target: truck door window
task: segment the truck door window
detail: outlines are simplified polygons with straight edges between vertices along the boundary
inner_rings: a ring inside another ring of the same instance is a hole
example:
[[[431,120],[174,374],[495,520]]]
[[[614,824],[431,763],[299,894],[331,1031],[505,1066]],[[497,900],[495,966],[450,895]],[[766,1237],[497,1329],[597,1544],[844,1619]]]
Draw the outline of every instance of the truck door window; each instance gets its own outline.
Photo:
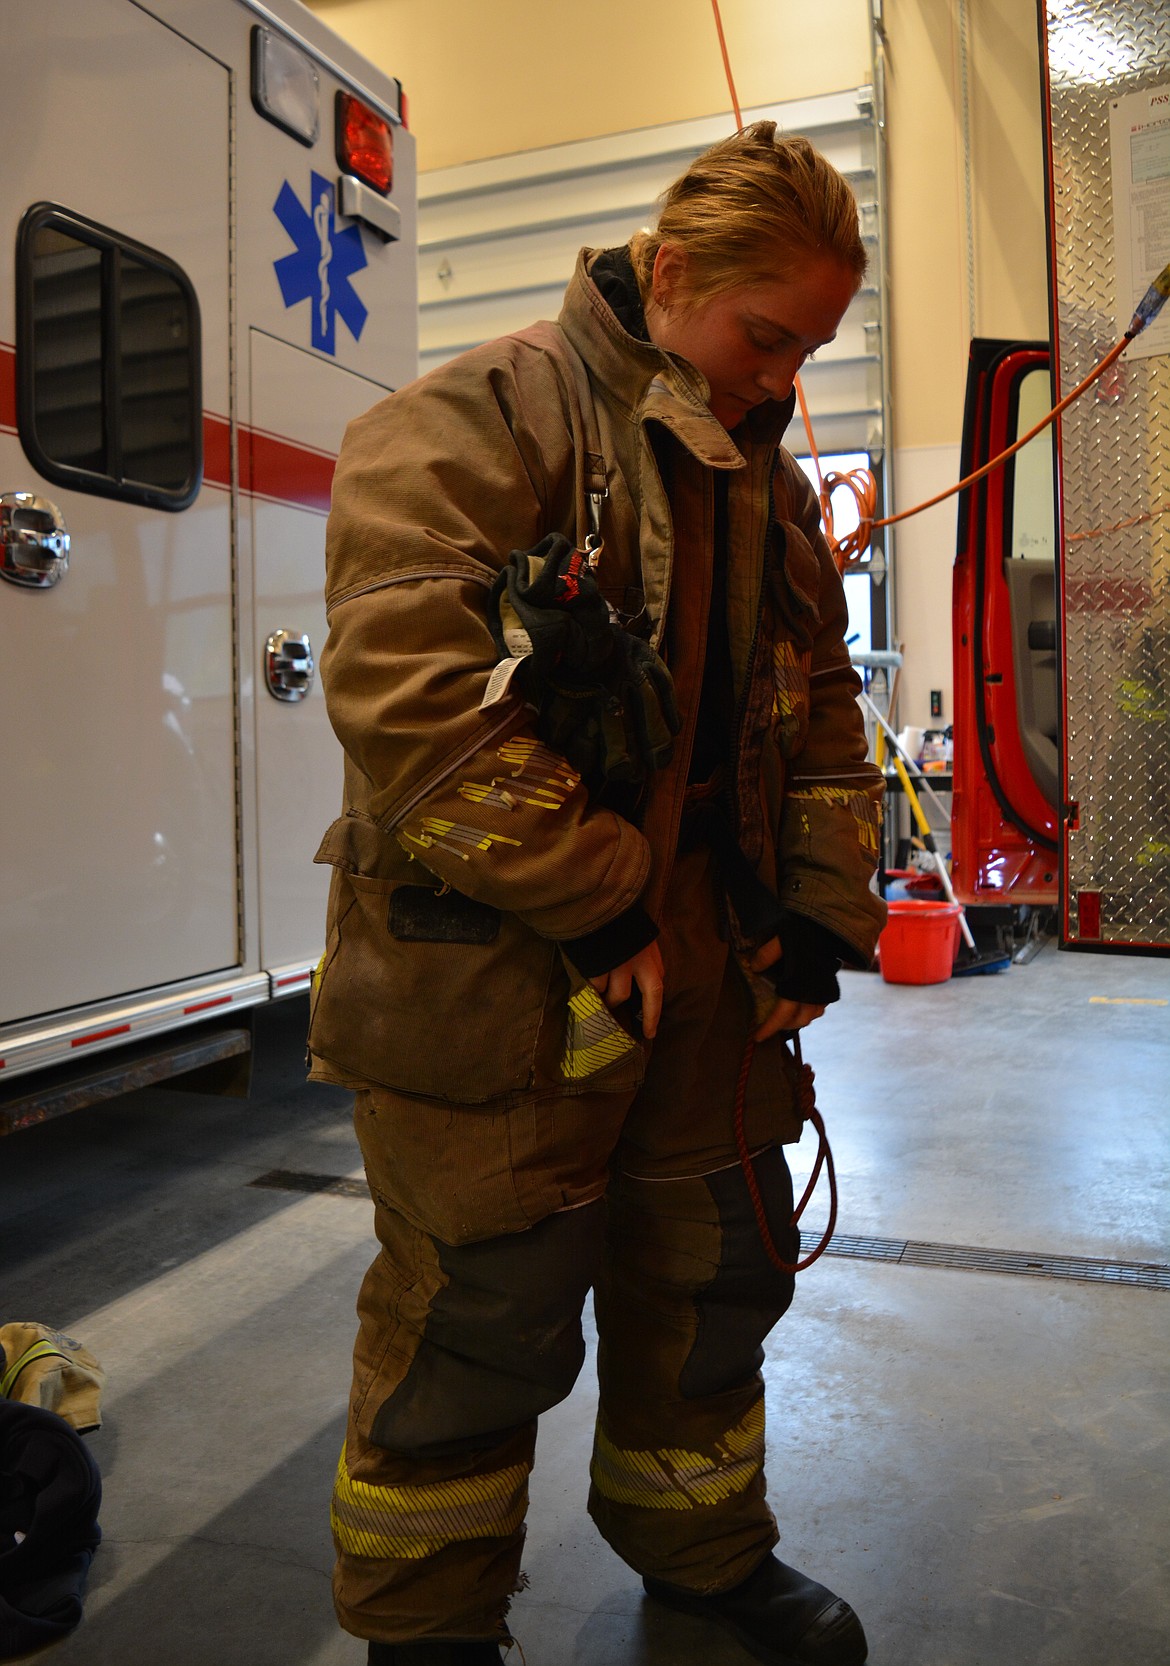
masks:
[[[40,203],[26,213],[18,237],[18,425],[23,448],[38,471],[57,484],[177,511],[188,506],[198,491],[203,470],[198,304],[191,283],[179,267],[165,256],[62,209]]]
[[[1055,561],[1053,455],[1052,434],[1050,430],[1041,433],[1016,455],[1012,472],[1010,553],[1012,557]],[[1017,392],[1017,412],[1013,440],[1031,429],[1051,408],[1051,383],[1049,369],[1042,367],[1027,371],[1020,379]]]

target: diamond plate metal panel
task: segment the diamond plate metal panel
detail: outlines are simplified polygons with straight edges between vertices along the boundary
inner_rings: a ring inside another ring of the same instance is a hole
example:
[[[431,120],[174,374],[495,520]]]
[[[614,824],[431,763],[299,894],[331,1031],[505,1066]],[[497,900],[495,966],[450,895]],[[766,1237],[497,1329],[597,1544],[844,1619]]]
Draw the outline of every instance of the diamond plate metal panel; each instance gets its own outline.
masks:
[[[1064,635],[1065,801],[1075,807],[1065,832],[1065,937],[1077,946],[1152,945],[1170,951],[1170,513],[1170,352],[1141,358],[1129,350],[1093,390],[1071,407],[1062,424],[1062,596]],[[1129,319],[1117,322],[1117,235],[1128,207],[1112,200],[1111,107],[1131,93],[1170,87],[1170,9],[1165,0],[1047,0],[1047,61],[1051,108],[1053,275],[1059,391],[1069,392],[1117,341]]]

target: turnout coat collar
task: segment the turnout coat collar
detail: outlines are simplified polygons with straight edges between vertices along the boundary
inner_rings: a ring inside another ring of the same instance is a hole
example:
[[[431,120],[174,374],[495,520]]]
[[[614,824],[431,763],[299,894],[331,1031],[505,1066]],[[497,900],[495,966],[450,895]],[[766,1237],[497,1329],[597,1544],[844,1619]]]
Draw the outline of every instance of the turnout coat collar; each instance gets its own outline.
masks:
[[[569,342],[588,366],[592,377],[614,405],[633,421],[659,421],[705,466],[742,471],[747,465],[745,453],[709,410],[710,386],[699,370],[683,357],[667,352],[627,332],[591,278],[590,271],[602,251],[581,249],[558,321]],[[747,446],[775,447],[790,422],[796,399],[792,394],[785,402],[765,401],[737,431]]]

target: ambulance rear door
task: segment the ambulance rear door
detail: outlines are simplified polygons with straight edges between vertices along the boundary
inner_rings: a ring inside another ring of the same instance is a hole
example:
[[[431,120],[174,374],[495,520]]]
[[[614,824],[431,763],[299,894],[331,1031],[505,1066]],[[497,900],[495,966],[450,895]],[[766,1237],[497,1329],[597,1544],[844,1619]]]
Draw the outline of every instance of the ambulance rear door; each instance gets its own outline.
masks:
[[[403,123],[400,84],[370,65],[342,59],[341,43],[312,28],[313,19],[286,5],[262,24],[250,18],[252,99],[240,98],[237,241],[242,382],[238,448],[242,572],[252,572],[250,645],[243,664],[243,687],[252,690],[253,756],[244,765],[254,772],[260,961],[276,997],[305,988],[322,949],[330,869],[313,864],[314,852],[342,804],[343,753],[329,723],[318,665],[325,645],[325,534],[334,466],[348,422],[418,374],[416,169],[414,138]],[[381,129],[390,155],[380,187],[353,175],[346,157],[343,130],[354,111]],[[265,110],[270,86],[301,88],[296,111]],[[264,78],[269,61],[280,73]]]
[[[312,863],[323,832],[341,810],[343,756],[329,723],[317,665],[327,634],[324,591],[324,537],[335,458],[347,423],[386,395],[388,388],[255,328],[249,332],[252,424],[242,439],[242,478],[250,496],[257,668],[256,739],[261,957],[276,997],[305,988],[321,949],[330,869]]]

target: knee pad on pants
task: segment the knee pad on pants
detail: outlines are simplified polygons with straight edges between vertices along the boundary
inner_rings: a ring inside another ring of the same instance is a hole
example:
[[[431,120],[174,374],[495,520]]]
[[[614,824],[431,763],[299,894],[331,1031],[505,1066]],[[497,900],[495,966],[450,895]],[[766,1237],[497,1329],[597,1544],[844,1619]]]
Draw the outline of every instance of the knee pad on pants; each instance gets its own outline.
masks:
[[[422,1454],[462,1444],[488,1444],[557,1404],[571,1392],[585,1355],[579,1315],[594,1276],[602,1206],[600,1202],[550,1216],[526,1232],[456,1247],[432,1241],[444,1281],[431,1300],[410,1368],[377,1408],[368,1435],[373,1444],[394,1452]]]
[[[720,1231],[719,1268],[713,1280],[694,1297],[698,1318],[696,1339],[680,1375],[680,1391],[685,1399],[700,1398],[737,1387],[756,1374],[763,1362],[763,1341],[791,1304],[795,1285],[794,1274],[779,1270],[767,1254],[743,1170],[737,1166],[705,1177],[718,1211]],[[800,1233],[791,1223],[793,1211],[791,1176],[782,1149],[774,1146],[752,1160],[772,1240],[782,1260],[793,1264],[799,1255]]]

